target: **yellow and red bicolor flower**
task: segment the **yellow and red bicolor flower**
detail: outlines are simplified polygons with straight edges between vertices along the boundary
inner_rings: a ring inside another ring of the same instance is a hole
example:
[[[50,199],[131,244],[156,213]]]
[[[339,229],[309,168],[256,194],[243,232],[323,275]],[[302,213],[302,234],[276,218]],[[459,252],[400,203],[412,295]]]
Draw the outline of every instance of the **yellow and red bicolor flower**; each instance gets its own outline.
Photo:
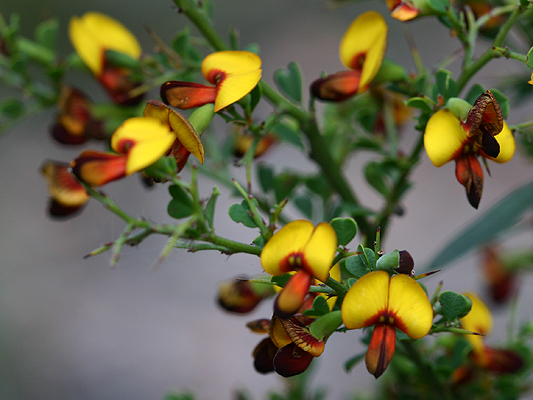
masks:
[[[181,114],[170,108],[160,101],[156,100],[149,100],[145,108],[144,113],[144,117],[152,117],[158,119],[165,125],[175,134],[176,138],[168,153],[175,158],[178,168],[178,173],[184,167],[191,152],[202,164],[204,159],[204,148],[198,135],[187,119]]]
[[[477,208],[481,197],[483,185],[483,172],[477,157],[481,156],[499,163],[505,163],[513,157],[515,150],[515,141],[512,133],[502,116],[500,108],[490,91],[486,91],[476,101],[463,122],[448,109],[442,109],[436,112],[428,121],[424,135],[424,145],[429,158],[437,168],[452,160],[456,160],[456,176],[458,180],[466,189],[468,200],[473,207]]]
[[[136,87],[138,83],[133,81],[130,69],[121,65],[114,65],[107,52],[112,51],[125,55],[135,61],[141,57],[141,48],[135,36],[119,22],[108,16],[97,12],[89,12],[80,17],[72,17],[70,21],[69,30],[70,39],[76,51],[82,60],[106,89],[113,100],[120,104],[137,104],[141,99],[140,95],[132,98],[128,95],[129,91]]]
[[[52,126],[51,131],[52,137],[57,141],[63,144],[80,144],[91,138],[100,139],[104,139],[103,121],[94,118],[91,111],[91,104],[89,100],[82,92],[75,88],[68,86],[64,86],[60,93],[58,104],[59,112],[56,123]]]
[[[214,102],[216,112],[238,101],[252,91],[260,80],[262,74],[260,57],[253,53],[246,51],[220,51],[211,54],[204,58],[201,67],[202,73],[206,80],[214,86],[205,85],[191,82],[177,81],[169,81],[162,85],[160,91],[161,97],[165,103],[180,109],[187,109]]]
[[[84,206],[89,199],[89,195],[81,183],[71,174],[69,164],[55,161],[48,160],[43,163],[40,171],[47,181],[48,185],[48,190],[50,195],[49,214],[55,217],[61,217],[68,216],[77,212]]]
[[[411,277],[401,274],[390,277],[386,271],[374,271],[363,276],[352,285],[345,297],[341,309],[341,317],[347,329],[355,329],[374,326],[371,341],[365,359],[367,370],[377,378],[385,371],[394,354],[396,341],[396,327],[413,339],[421,338],[427,334],[432,327],[433,309],[423,288]]]
[[[275,293],[273,286],[266,284],[251,282],[248,279],[244,278],[242,279],[234,279],[220,283],[218,287],[218,295],[217,297],[218,303],[221,307],[230,312],[242,314],[250,312],[255,309],[260,302],[274,295]]]
[[[486,304],[474,293],[464,293],[472,302],[472,306],[470,311],[465,317],[461,318],[461,324],[464,329],[480,334],[478,335],[467,335],[466,338],[472,346],[471,361],[478,367],[496,374],[517,372],[523,365],[523,360],[521,356],[511,349],[500,349],[489,346],[484,343],[484,336],[488,335],[492,331],[493,321],[491,313]],[[456,376],[465,376],[464,369],[460,369]],[[465,366],[466,370],[470,367]]]
[[[392,17],[400,21],[408,21],[418,17],[429,15],[438,15],[439,13],[435,10],[430,7],[430,2],[427,0],[386,0],[386,3],[391,13]]]
[[[147,103],[145,113],[151,116],[130,118],[119,127],[111,137],[111,147],[117,154],[94,151],[85,151],[76,159],[71,164],[73,172],[78,179],[91,186],[100,186],[111,181],[119,179],[144,169],[152,164],[175,147],[183,146],[203,163],[203,147],[194,129],[182,115],[170,109],[159,102]]]
[[[384,19],[378,12],[369,11],[362,14],[354,20],[345,33],[341,41],[339,50],[341,62],[350,71],[342,71],[314,81],[311,85],[311,94],[321,100],[338,102],[346,100],[354,95],[367,89],[371,81],[377,73],[382,63],[386,48],[388,27]]]
[[[508,301],[517,291],[517,274],[509,268],[506,265],[500,254],[499,248],[493,244],[483,247],[481,254],[482,258],[481,263],[482,275],[489,295],[492,300],[498,304],[502,304]]]
[[[301,306],[315,277],[324,283],[328,278],[337,247],[337,239],[336,234],[332,226],[324,221],[315,227],[311,222],[304,220],[297,220],[289,223],[272,236],[263,248],[260,258],[262,266],[267,273],[276,276],[283,275],[292,271],[297,271],[289,280],[276,298],[275,309],[275,315],[281,318],[291,317]]]
[[[259,333],[266,333],[270,335],[257,345],[253,352],[255,369],[261,373],[268,373],[274,371],[284,377],[288,377],[300,374],[306,370],[314,358],[319,356],[323,353],[325,346],[325,337],[320,340],[314,337],[307,326],[315,320],[301,315],[287,318],[281,318],[274,316],[271,321],[263,320],[253,321],[247,325],[253,331]],[[316,294],[307,297],[299,311],[301,312],[311,307]]]

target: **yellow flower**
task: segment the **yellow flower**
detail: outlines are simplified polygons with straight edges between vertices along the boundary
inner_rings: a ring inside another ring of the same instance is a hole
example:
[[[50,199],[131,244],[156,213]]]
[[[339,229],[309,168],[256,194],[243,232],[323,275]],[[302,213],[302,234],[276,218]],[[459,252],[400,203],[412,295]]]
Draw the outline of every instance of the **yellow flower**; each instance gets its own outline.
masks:
[[[253,53],[246,51],[219,51],[209,55],[203,60],[201,68],[202,73],[206,80],[215,86],[202,85],[197,83],[178,81],[169,81],[161,86],[161,97],[165,103],[177,108],[186,109],[200,106],[209,103],[214,103],[216,112],[238,101],[252,91],[260,80],[262,74],[260,57]]]
[[[138,104],[140,97],[130,98],[127,93],[137,85],[130,79],[130,71],[122,66],[113,65],[110,61],[107,52],[114,51],[135,60],[139,59],[141,55],[141,48],[135,36],[119,22],[103,14],[96,12],[89,12],[80,17],[72,17],[70,21],[69,30],[70,39],[78,55],[108,91],[113,100],[121,104]]]
[[[49,214],[55,217],[62,217],[70,215],[78,211],[89,200],[89,196],[83,185],[69,172],[69,164],[49,160],[44,163],[41,168],[41,172],[47,181],[50,198]]]
[[[282,275],[292,271],[297,271],[289,280],[276,299],[275,313],[282,318],[290,316],[300,308],[314,277],[324,282],[328,279],[329,274],[337,247],[337,239],[334,229],[326,221],[314,227],[310,221],[299,220],[291,222],[279,230],[265,245],[261,254],[261,264],[266,272],[275,276]]]
[[[370,345],[365,358],[367,370],[377,378],[385,371],[394,354],[397,328],[413,339],[417,339],[426,335],[432,327],[433,310],[425,292],[415,280],[404,274],[395,275],[391,278],[386,271],[374,271],[363,276],[352,285],[345,297],[341,309],[341,317],[347,329],[357,329],[375,325]]]
[[[184,167],[191,152],[202,164],[204,160],[204,151],[203,146],[199,137],[189,122],[184,116],[168,107],[160,101],[156,100],[149,100],[145,108],[144,113],[144,117],[152,117],[158,119],[165,125],[175,134],[176,138],[170,150],[170,154],[175,157],[178,168],[178,173]]]
[[[144,117],[137,117],[126,120],[114,133],[111,138],[111,147],[117,154],[94,151],[84,151],[72,164],[73,172],[77,178],[91,186],[100,186],[111,181],[119,179],[139,171],[151,165],[164,155],[169,153],[176,158],[180,170],[187,160],[189,153],[195,155],[203,163],[204,151],[200,140],[194,129],[185,117],[156,100],[151,100],[147,104]]]
[[[479,335],[467,335],[466,337],[472,346],[473,350],[482,361],[484,363],[486,362],[485,357],[483,338],[481,335],[488,335],[492,331],[493,321],[491,313],[486,304],[474,293],[465,293],[463,294],[472,301],[472,306],[470,312],[465,317],[461,318],[461,324],[464,329],[481,334]]]
[[[349,27],[341,40],[339,51],[341,62],[351,71],[342,71],[314,81],[311,86],[311,91],[314,96],[324,101],[343,101],[354,95],[367,89],[370,82],[377,73],[382,63],[386,47],[388,29],[385,21],[379,13],[372,11],[368,11],[355,19]]]
[[[468,114],[465,122],[461,122],[449,109],[442,109],[436,112],[428,121],[424,135],[424,145],[429,158],[437,168],[452,160],[456,160],[456,176],[458,180],[466,189],[468,198],[471,205],[477,208],[480,200],[483,186],[483,173],[477,157],[481,156],[499,163],[505,163],[513,157],[516,145],[513,135],[507,124],[501,116],[501,112],[497,103],[491,95],[486,95],[488,91],[480,96]]]

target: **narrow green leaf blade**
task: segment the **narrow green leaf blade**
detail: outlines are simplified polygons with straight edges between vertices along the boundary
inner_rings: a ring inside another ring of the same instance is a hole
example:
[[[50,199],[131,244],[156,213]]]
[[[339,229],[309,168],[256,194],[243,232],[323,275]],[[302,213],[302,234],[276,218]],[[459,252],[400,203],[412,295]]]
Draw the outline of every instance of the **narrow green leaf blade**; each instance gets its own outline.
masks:
[[[517,223],[524,213],[533,206],[533,181],[516,189],[504,197],[497,203],[480,216],[471,224],[462,231],[443,248],[432,260],[424,271],[429,271],[441,268],[447,264],[479,246],[490,241]]]

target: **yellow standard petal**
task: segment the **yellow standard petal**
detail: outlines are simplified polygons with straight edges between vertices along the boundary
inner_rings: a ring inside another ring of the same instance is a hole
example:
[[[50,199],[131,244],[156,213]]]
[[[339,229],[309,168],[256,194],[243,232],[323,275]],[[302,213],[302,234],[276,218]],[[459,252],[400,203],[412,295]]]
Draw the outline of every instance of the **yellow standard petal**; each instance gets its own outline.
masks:
[[[141,170],[152,164],[165,154],[175,141],[175,136],[168,126],[164,124],[156,118],[142,117],[135,117],[127,120],[113,133],[111,140],[111,147],[119,153],[127,154],[128,158],[126,166],[126,176]]]
[[[135,36],[119,22],[109,16],[95,12],[89,12],[80,17],[72,17],[69,26],[69,35],[72,43],[76,51],[80,57],[96,76],[101,76],[103,65],[103,55],[106,50],[113,50],[127,55],[138,60],[141,54],[141,48]]]
[[[462,150],[467,138],[466,133],[462,128],[458,119],[448,110],[443,109],[436,112],[428,121],[424,135],[424,145],[428,156],[432,162],[436,167],[440,167],[455,158]]]
[[[354,20],[345,33],[341,41],[339,50],[341,62],[349,69],[360,69],[363,63],[359,87],[359,91],[364,90],[368,84],[374,77],[380,68],[386,49],[388,27],[383,17],[378,13],[374,11],[369,11],[362,14]]]
[[[337,237],[335,231],[331,225],[325,221],[317,225],[312,233],[309,241],[306,245],[304,251],[304,258],[308,272],[313,274],[313,276],[324,282],[326,281],[329,276],[329,269],[330,271],[337,247]]]
[[[292,254],[302,253],[302,251],[308,242],[314,229],[313,223],[305,220],[297,220],[291,222],[283,227],[275,234],[271,237],[262,250],[260,258],[262,267],[268,273],[272,275],[282,275],[293,269],[287,269],[286,258]]]
[[[192,154],[203,164],[204,158],[204,149],[200,139],[193,127],[185,117],[180,113],[170,108],[160,101],[156,100],[149,100],[146,105],[144,112],[144,117],[152,117],[158,119],[164,124],[170,127],[178,139],[188,151]]]
[[[239,100],[253,90],[260,80],[262,74],[260,57],[253,53],[246,51],[221,51],[210,54],[203,60],[201,68],[204,76],[208,81],[216,85],[218,90],[215,102],[215,112]]]
[[[486,304],[475,294],[470,292],[463,294],[472,300],[472,306],[470,312],[465,317],[461,318],[461,324],[464,329],[484,335],[488,335],[492,331],[493,321],[492,316],[490,311]],[[483,353],[484,349],[483,336],[475,335],[467,335],[466,337],[477,353]]]
[[[502,130],[498,135],[494,137],[500,146],[500,152],[496,158],[489,158],[492,160],[499,163],[505,163],[510,160],[513,156],[516,148],[515,140],[512,132],[506,122],[504,122],[504,126]]]
[[[356,329],[370,326],[378,322],[379,316],[387,310],[387,306],[390,276],[384,271],[375,271],[367,274],[362,277],[354,283],[347,293],[341,307],[341,316],[345,326],[349,329]]]
[[[433,315],[433,310],[429,300],[424,290],[416,280],[404,274],[400,274],[392,277],[390,281],[388,311],[394,318],[394,325],[413,339],[417,339],[426,335],[432,327]]]

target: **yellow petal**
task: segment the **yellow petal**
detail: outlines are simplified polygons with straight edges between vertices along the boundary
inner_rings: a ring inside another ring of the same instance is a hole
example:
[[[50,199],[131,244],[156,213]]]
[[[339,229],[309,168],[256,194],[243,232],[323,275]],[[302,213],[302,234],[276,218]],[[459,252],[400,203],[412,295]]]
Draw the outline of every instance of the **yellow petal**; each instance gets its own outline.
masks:
[[[329,276],[329,269],[330,271],[337,247],[337,237],[334,229],[329,223],[323,222],[316,226],[316,227],[312,233],[309,241],[306,245],[304,251],[304,258],[306,266],[313,275],[321,281],[325,282]]]
[[[308,242],[314,229],[313,224],[305,220],[297,220],[291,222],[283,227],[275,234],[271,237],[262,250],[260,258],[263,269],[268,273],[272,275],[281,275],[290,271],[283,268],[282,261],[292,253],[301,253]]]
[[[216,85],[218,91],[215,103],[215,112],[239,100],[254,89],[260,80],[262,74],[260,57],[253,53],[246,51],[221,51],[210,54],[203,60],[201,68],[204,76],[208,81]]]
[[[492,160],[499,163],[505,163],[510,160],[513,156],[515,151],[516,146],[514,137],[509,127],[505,121],[504,126],[502,130],[499,134],[494,137],[500,146],[500,152],[496,158],[489,158]]]
[[[272,341],[278,348],[282,348],[288,344],[293,343],[286,331],[280,319],[274,316],[270,324],[269,334]]]
[[[462,128],[458,119],[448,110],[443,109],[436,112],[428,121],[424,135],[424,145],[428,156],[432,162],[436,167],[440,167],[455,158],[462,150],[464,144],[467,139],[466,133]]]
[[[168,107],[160,101],[156,100],[149,100],[146,105],[143,116],[156,118],[171,129],[186,149],[192,154],[203,164],[204,159],[204,149],[199,137],[190,123],[183,115]]]
[[[142,117],[135,117],[127,120],[113,133],[111,140],[111,147],[119,153],[128,154],[128,159],[126,169],[126,176],[141,170],[152,164],[165,154],[175,141],[175,135],[171,132],[169,128],[156,118]]]
[[[493,323],[492,316],[486,304],[474,293],[465,293],[463,294],[472,300],[472,307],[469,313],[465,317],[461,318],[461,324],[464,329],[484,335],[487,335],[491,332]],[[475,353],[484,359],[484,349],[483,336],[475,335],[466,335],[467,339],[471,344]]]
[[[356,329],[366,327],[376,323],[380,313],[385,312],[387,308],[389,285],[390,276],[384,271],[375,271],[367,274],[362,277],[354,283],[347,293],[341,307],[341,316],[345,326],[349,329]]]
[[[403,274],[392,276],[389,289],[389,303],[388,308],[389,312],[393,314],[395,319],[394,323],[396,327],[400,329],[410,337],[414,339],[420,338],[426,335],[432,327],[433,315],[433,309],[425,292],[418,282],[412,278]]]
[[[533,72],[532,72],[530,81],[528,81],[528,83],[533,85]]]
[[[100,76],[103,65],[103,55],[106,50],[113,50],[127,55],[136,59],[140,57],[141,53],[141,48],[135,36],[120,23],[106,15],[95,12],[89,12],[80,17],[72,17],[70,21],[69,30],[69,35],[72,43],[76,51],[80,57],[96,76]]]
[[[359,87],[359,91],[364,90],[370,81],[373,79],[380,67],[384,56],[387,42],[387,25],[384,19],[379,13],[373,11],[369,11],[362,14],[354,20],[345,33],[341,40],[339,52],[341,61],[347,68],[354,69],[359,69],[357,62],[358,58],[363,55],[364,59]]]

